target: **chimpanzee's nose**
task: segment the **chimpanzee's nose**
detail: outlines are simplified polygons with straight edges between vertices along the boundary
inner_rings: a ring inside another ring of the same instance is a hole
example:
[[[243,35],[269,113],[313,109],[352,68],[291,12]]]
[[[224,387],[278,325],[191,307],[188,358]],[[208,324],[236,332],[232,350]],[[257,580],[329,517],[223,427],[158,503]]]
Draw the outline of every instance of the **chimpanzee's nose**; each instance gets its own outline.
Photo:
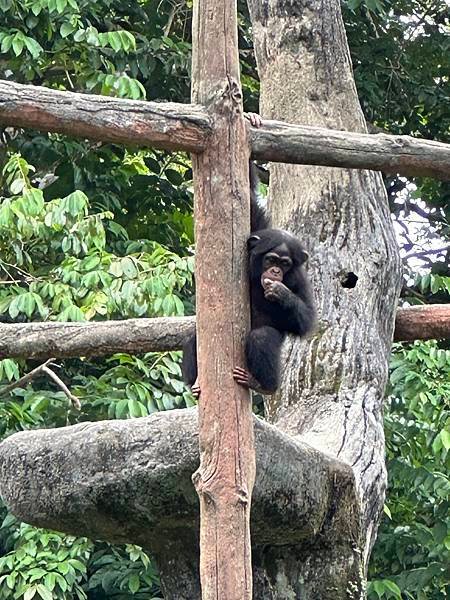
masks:
[[[282,271],[281,270],[280,268],[276,266],[272,266],[270,270],[272,271],[274,275],[280,275]]]

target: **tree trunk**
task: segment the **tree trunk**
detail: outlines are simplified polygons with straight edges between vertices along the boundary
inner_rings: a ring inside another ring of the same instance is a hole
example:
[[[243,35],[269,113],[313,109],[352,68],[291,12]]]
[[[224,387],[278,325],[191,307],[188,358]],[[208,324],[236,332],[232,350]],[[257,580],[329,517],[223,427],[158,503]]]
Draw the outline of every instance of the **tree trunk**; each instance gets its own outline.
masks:
[[[286,368],[279,393],[267,401],[267,417],[281,429],[345,461],[353,467],[360,496],[362,525],[365,539],[359,548],[366,564],[375,537],[386,485],[382,407],[400,280],[400,261],[392,227],[385,190],[380,176],[372,172],[286,165],[272,163],[269,205],[274,225],[291,230],[300,237],[310,254],[309,270],[313,281],[320,317],[316,332],[309,341],[288,340],[285,349]],[[250,0],[254,40],[261,84],[261,113],[264,118],[365,133],[365,124],[355,88],[349,53],[338,0],[298,0],[292,4],[282,0]],[[344,583],[351,578],[339,552],[334,547],[325,552],[318,546],[302,556],[288,551],[269,569],[261,565],[265,577],[272,581],[272,590],[264,598],[334,599],[363,597],[361,589],[351,591]],[[323,591],[318,595],[313,582],[320,582]]]

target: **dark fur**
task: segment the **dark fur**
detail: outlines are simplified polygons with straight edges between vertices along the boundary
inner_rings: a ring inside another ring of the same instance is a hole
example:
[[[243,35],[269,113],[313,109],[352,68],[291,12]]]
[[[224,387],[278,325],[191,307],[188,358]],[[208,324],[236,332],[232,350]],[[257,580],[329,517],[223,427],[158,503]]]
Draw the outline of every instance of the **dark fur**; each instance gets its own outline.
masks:
[[[251,202],[251,217],[252,233],[248,241],[251,303],[251,329],[246,342],[246,352],[247,368],[252,380],[250,386],[262,392],[273,393],[279,385],[280,359],[281,346],[287,332],[302,336],[312,329],[315,319],[315,312],[309,284],[303,266],[307,256],[300,243],[294,236],[282,230],[268,228],[268,221],[265,211],[259,204],[257,194],[258,181],[255,167],[251,163],[250,168]],[[267,299],[261,283],[264,258],[268,252],[290,257],[292,265],[284,275],[282,284],[278,285],[271,300]],[[186,343],[184,347],[182,368],[184,381],[192,386],[197,378],[196,339],[195,333]]]

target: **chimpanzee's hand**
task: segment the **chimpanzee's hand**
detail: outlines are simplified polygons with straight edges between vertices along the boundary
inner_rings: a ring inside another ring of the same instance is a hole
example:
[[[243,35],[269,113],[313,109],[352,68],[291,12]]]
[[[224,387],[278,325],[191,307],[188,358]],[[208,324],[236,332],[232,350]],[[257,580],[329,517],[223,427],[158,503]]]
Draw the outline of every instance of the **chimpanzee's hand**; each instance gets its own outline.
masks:
[[[262,126],[262,120],[259,114],[255,113],[249,113],[244,113],[244,117],[249,120],[252,126],[256,128],[258,128]]]
[[[292,293],[282,282],[276,281],[271,281],[264,284],[264,295],[267,300],[271,302],[277,302],[283,304],[287,301]]]

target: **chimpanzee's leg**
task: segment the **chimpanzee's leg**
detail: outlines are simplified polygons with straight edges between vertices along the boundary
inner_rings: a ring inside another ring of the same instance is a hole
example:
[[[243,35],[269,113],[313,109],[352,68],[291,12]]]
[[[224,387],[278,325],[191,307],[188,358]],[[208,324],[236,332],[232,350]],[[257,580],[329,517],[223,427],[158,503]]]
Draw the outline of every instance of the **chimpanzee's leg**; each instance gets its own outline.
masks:
[[[273,327],[265,326],[251,330],[248,336],[246,344],[246,356],[248,372],[238,366],[234,370],[234,376],[237,382],[262,393],[271,393],[275,392],[279,384],[280,357],[281,347],[285,335]]]
[[[196,381],[197,377],[197,360],[196,337],[195,331],[186,341],[183,347],[182,372],[184,382],[192,387]]]

